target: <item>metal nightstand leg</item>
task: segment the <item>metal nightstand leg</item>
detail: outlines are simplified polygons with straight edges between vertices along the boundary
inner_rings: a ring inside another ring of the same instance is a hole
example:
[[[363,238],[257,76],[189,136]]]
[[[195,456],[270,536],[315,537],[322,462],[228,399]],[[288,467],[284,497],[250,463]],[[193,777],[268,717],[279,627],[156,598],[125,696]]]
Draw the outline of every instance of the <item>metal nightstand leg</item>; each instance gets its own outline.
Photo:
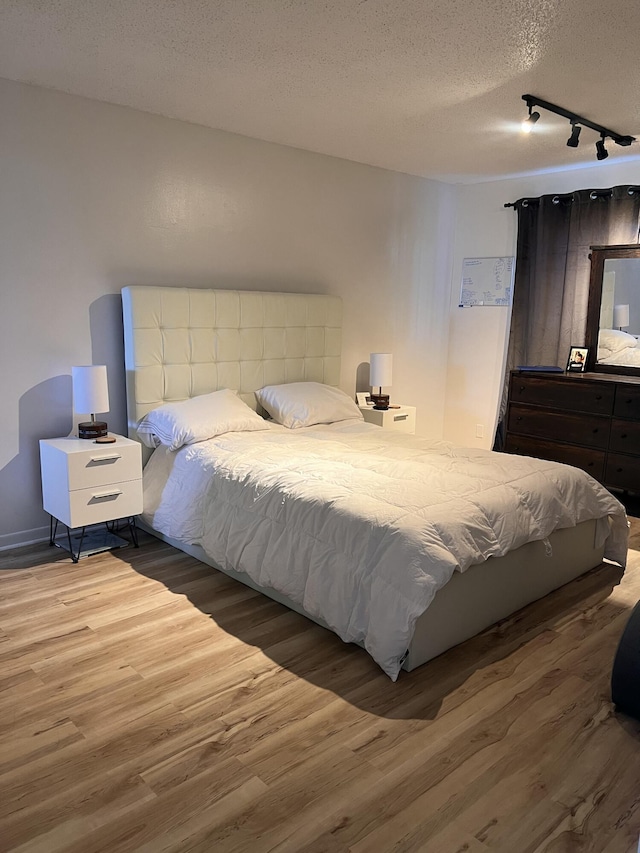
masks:
[[[87,531],[85,527],[80,528],[80,533],[72,535],[71,530],[66,524],[66,539],[57,540],[58,519],[50,515],[50,546],[53,545],[69,552],[73,562],[77,563],[81,557],[128,546],[129,542],[113,532],[114,522],[111,522],[111,526],[106,522],[104,531]],[[135,517],[128,517],[127,521],[134,547],[138,548],[137,531],[135,527]]]
[[[135,548],[138,548],[139,546],[135,516],[130,516],[123,519],[119,519],[106,522],[106,526],[111,533],[115,534],[118,529],[118,526],[121,521],[126,520],[127,525],[131,539]]]
[[[135,548],[138,548],[139,546],[135,516],[128,517],[128,525],[132,540]]]

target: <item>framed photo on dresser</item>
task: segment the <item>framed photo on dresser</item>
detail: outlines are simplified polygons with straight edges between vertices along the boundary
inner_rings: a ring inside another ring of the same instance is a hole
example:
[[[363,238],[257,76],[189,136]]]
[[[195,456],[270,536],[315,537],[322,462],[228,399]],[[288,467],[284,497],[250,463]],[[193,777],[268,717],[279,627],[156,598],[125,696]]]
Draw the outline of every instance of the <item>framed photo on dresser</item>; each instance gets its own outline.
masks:
[[[571,346],[566,369],[569,372],[585,372],[588,354],[588,347]]]

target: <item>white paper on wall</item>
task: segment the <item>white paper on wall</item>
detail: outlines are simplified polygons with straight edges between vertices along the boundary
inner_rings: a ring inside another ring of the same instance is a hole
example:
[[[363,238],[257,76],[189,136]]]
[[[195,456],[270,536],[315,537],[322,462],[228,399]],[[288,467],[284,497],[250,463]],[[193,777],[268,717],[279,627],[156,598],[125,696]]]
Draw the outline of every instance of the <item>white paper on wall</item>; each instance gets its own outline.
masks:
[[[509,306],[511,303],[515,265],[515,257],[489,257],[485,258],[464,258],[462,268],[462,280],[459,307],[480,306]]]

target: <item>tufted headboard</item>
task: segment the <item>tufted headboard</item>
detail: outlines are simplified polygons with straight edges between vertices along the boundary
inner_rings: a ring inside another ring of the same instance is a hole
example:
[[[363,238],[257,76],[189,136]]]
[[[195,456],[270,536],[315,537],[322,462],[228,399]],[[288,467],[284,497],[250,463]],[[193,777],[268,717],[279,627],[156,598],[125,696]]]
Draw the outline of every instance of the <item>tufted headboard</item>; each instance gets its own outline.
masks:
[[[131,286],[122,289],[128,422],[129,436],[136,439],[136,424],[144,414],[165,402],[178,401],[224,388],[235,389],[252,408],[258,408],[254,392],[265,385],[301,381],[316,381],[338,386],[340,378],[342,304],[339,297],[325,295],[144,286]]]

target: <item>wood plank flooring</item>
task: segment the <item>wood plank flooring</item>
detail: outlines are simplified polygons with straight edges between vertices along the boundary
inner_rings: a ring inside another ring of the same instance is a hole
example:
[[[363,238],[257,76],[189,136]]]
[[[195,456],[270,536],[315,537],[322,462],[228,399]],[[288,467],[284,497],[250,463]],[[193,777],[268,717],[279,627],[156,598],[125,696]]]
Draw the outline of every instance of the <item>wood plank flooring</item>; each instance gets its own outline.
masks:
[[[640,723],[615,712],[608,696],[611,666],[619,637],[640,594],[640,520],[632,519],[632,549],[626,574],[607,564],[392,684],[361,649],[347,646],[332,634],[152,538],[141,534],[141,545],[71,563],[64,552],[44,545],[0,553],[0,852],[11,853],[245,853],[375,853],[421,851],[432,853],[636,853],[640,828]]]

